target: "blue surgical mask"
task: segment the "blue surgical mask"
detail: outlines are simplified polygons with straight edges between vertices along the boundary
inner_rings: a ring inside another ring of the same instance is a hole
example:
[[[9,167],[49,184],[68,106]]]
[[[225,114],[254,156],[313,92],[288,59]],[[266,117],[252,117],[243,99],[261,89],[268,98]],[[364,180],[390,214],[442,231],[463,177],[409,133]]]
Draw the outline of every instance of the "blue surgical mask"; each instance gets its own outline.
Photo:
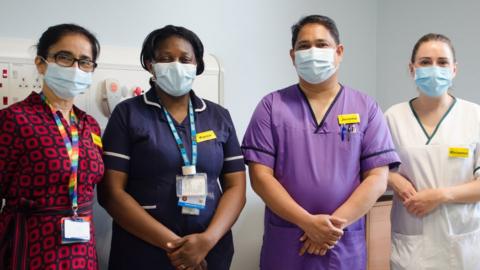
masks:
[[[323,82],[330,78],[336,71],[336,68],[334,64],[334,60],[335,50],[331,48],[317,48],[313,47],[313,48],[306,50],[301,50],[295,51],[295,65],[298,75],[303,79],[308,82],[312,84],[318,84]]]
[[[415,68],[415,80],[416,84],[421,92],[428,96],[432,97],[436,97],[440,96],[446,92],[450,87],[452,83],[453,76],[451,68],[443,67],[432,66],[430,67],[425,67]]]
[[[157,63],[153,64],[153,69],[155,77],[154,79],[157,85],[164,91],[168,94],[172,96],[178,97],[182,96],[186,94],[191,90],[193,82],[196,76],[196,65],[190,64],[184,64],[177,62],[171,62],[167,63]]]
[[[78,95],[83,93],[89,88],[92,83],[92,72],[87,72],[83,71],[78,68],[74,67],[63,67],[56,64],[47,62],[48,64],[46,72],[44,76],[44,80],[48,87],[53,91],[56,96],[63,99],[72,99]]]

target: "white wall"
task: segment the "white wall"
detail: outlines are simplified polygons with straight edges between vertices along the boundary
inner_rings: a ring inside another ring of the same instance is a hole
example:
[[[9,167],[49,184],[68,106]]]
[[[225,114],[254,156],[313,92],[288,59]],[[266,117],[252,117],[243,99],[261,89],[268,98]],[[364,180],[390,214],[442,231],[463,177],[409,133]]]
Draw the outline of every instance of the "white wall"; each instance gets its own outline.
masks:
[[[335,19],[338,25],[342,42],[346,45],[345,58],[341,68],[341,81],[375,96],[384,109],[395,103],[407,100],[416,95],[414,84],[408,74],[407,67],[412,47],[418,38],[427,32],[437,32],[445,34],[451,38],[456,49],[460,72],[454,82],[454,95],[480,103],[480,94],[475,88],[480,55],[477,49],[480,37],[479,18],[480,2],[473,0],[452,1],[448,0],[366,0],[362,1],[350,0],[327,1],[323,0],[262,0],[227,1],[217,0],[204,1],[190,0],[173,1],[159,0],[126,1],[104,0],[100,1],[90,0],[77,1],[53,0],[46,1],[0,0],[0,37],[36,39],[50,25],[67,22],[73,22],[84,26],[96,33],[102,45],[140,47],[144,38],[149,32],[166,24],[182,25],[193,30],[201,37],[207,51],[218,56],[223,63],[225,70],[225,106],[229,109],[236,124],[238,136],[242,138],[252,112],[260,98],[269,92],[295,82],[296,76],[288,55],[290,47],[290,27],[300,16],[313,13],[325,14]],[[261,246],[263,205],[256,195],[249,188],[247,205],[234,229],[236,252],[232,269],[257,269],[260,244]]]
[[[225,106],[229,109],[236,124],[238,136],[242,138],[252,112],[261,97],[270,92],[296,82],[296,75],[288,54],[290,47],[290,26],[304,15],[315,13],[327,15],[335,19],[339,28],[341,41],[345,44],[345,57],[341,67],[341,81],[374,96],[376,87],[377,11],[377,0],[339,0],[335,1],[303,0],[294,1],[282,0],[205,1],[191,0],[172,1],[146,0],[141,1],[89,0],[78,1],[52,0],[46,1],[0,0],[1,13],[0,18],[0,37],[37,39],[48,26],[60,23],[71,22],[77,23],[95,32],[102,45],[110,45],[130,47],[140,47],[145,36],[154,29],[170,24],[182,25],[196,32],[202,40],[207,51],[219,57],[225,67]],[[236,252],[232,269],[257,269],[263,230],[263,204],[249,187],[247,205],[234,228]]]
[[[478,72],[478,65],[480,61],[480,55],[478,51],[478,45],[480,41],[480,18],[478,14],[480,7],[480,2],[468,0],[453,1],[445,0],[404,0],[400,1],[390,0],[378,0],[378,7],[377,66],[377,99],[385,109],[396,103],[409,100],[418,94],[413,79],[409,76],[408,68],[411,52],[416,41],[425,34],[432,32],[441,33],[449,37],[452,41],[456,51],[458,66],[458,73],[453,86],[453,95],[475,102],[480,103],[480,92],[474,88],[477,84]]]

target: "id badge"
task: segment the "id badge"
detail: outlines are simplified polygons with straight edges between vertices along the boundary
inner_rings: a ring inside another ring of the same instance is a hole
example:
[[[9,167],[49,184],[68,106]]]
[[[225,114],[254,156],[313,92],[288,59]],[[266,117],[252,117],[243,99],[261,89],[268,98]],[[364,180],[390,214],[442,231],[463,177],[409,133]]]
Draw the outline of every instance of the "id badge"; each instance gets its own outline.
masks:
[[[178,205],[184,207],[199,209],[203,209],[205,208],[206,200],[206,196],[182,196],[180,197],[179,198]]]
[[[207,176],[204,172],[191,175],[176,175],[176,189],[177,197],[190,196],[207,196],[208,190]]]
[[[81,243],[90,242],[90,218],[80,217],[73,218],[71,217],[65,217],[61,219],[62,240],[62,244]]]
[[[200,210],[195,208],[183,207],[182,208],[182,214],[187,215],[193,215],[195,216],[200,214]]]

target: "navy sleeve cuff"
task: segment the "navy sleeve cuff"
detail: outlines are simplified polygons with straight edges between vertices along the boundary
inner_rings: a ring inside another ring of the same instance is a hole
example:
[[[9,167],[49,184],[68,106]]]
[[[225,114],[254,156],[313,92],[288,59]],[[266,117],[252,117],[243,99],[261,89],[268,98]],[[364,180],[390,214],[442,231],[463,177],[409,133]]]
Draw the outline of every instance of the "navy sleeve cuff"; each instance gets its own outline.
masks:
[[[130,157],[126,155],[114,152],[108,151],[104,151],[103,153],[103,157],[106,170],[110,169],[113,170],[121,171],[127,173],[128,173],[129,169],[129,165]]]
[[[225,157],[222,170],[222,174],[230,173],[235,172],[241,171],[245,171],[245,167],[243,155],[236,155],[238,156],[226,157]]]

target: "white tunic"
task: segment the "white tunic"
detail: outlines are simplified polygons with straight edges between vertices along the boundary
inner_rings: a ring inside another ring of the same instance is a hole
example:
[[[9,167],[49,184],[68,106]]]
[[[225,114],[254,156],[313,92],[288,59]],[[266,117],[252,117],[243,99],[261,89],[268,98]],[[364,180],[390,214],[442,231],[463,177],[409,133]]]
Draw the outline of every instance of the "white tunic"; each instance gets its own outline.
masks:
[[[457,98],[429,138],[409,102],[394,105],[385,114],[391,131],[393,140],[402,163],[399,169],[399,173],[411,181],[417,190],[454,186],[467,182],[480,175],[480,106]],[[401,269],[416,270],[432,269],[439,270],[476,270],[480,269],[480,203],[466,204],[444,204],[422,218],[418,218],[408,212],[398,197],[394,196],[391,216],[392,224],[392,247],[391,266],[393,270]],[[455,157],[449,152],[453,148],[468,148],[468,157]]]

